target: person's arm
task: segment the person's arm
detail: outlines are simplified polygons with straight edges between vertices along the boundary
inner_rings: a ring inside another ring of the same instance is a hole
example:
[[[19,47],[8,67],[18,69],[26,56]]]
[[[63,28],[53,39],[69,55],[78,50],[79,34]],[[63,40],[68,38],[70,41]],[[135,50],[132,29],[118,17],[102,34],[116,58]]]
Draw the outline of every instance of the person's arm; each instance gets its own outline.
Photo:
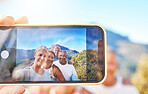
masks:
[[[25,71],[22,69],[20,69],[18,70],[14,72],[13,72],[12,76],[13,80],[18,81],[23,81],[24,79]]]
[[[53,66],[53,75],[59,79],[61,81],[66,81],[62,73],[58,67],[54,65]]]
[[[18,73],[16,73],[13,77],[14,80],[17,81],[21,81],[21,75]]]

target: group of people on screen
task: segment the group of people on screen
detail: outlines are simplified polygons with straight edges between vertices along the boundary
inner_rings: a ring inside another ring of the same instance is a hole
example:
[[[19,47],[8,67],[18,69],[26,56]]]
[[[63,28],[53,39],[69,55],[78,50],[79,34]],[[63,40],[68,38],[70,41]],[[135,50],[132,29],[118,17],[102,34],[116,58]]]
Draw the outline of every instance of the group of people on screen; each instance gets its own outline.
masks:
[[[49,49],[45,46],[40,46],[35,50],[34,55],[35,59],[33,64],[32,66],[21,69],[14,71],[13,76],[13,78],[17,81],[73,81],[72,77],[73,78],[78,78],[76,71],[74,67],[70,61],[67,61],[67,52],[62,50],[61,50],[60,46],[56,45],[55,45],[53,49],[54,50]]]

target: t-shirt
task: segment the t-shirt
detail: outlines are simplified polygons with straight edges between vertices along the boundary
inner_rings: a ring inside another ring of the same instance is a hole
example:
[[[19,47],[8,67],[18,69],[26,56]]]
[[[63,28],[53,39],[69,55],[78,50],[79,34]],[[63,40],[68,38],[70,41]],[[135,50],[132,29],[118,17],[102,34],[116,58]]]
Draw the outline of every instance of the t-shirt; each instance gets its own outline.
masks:
[[[54,62],[55,61],[59,60],[59,58],[54,58]]]
[[[47,70],[49,71],[49,76],[50,74],[51,78],[54,78],[53,71],[53,67],[52,69],[53,63],[49,69],[46,69]],[[43,66],[40,67],[44,69],[45,69]]]
[[[53,62],[53,65],[57,66],[59,68],[63,75],[66,81],[70,81],[71,80],[71,76],[74,75],[76,77],[78,77],[75,69],[73,65],[72,64],[68,64],[68,63],[67,61],[65,65],[60,64],[59,61],[60,60]]]
[[[50,78],[49,71],[46,69],[42,69],[44,70],[44,74],[42,75],[39,74],[34,71],[32,67],[28,68],[30,69],[20,69],[16,71],[16,75],[18,72],[21,76],[21,81],[51,81],[51,76]]]
[[[84,88],[91,92],[93,93],[91,94],[139,94],[138,90],[133,86],[131,85],[126,85],[122,84],[122,77],[118,76],[116,77],[117,79],[117,81],[115,85],[111,86],[104,86],[103,84],[99,85],[84,86]]]

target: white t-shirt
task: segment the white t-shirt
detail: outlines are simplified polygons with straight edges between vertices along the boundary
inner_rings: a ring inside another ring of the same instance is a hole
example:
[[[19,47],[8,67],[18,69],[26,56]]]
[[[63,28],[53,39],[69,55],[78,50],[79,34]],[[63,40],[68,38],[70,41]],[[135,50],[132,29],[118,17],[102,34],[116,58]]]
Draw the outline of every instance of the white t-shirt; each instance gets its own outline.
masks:
[[[57,61],[53,62],[53,65],[57,66],[59,68],[63,75],[66,81],[70,81],[70,79],[72,75],[73,74],[76,78],[77,76],[77,74],[75,69],[73,65],[72,64],[68,64],[68,63],[67,61],[65,65],[60,64],[58,59]]]
[[[91,94],[139,94],[138,90],[133,86],[131,85],[123,85],[122,82],[122,77],[118,76],[117,77],[117,81],[115,85],[111,86],[105,86],[101,84],[102,85],[94,85],[88,86],[84,86],[84,88],[91,92],[93,93]]]
[[[52,66],[53,68],[53,63],[49,69],[46,69],[47,70],[49,71],[49,74],[52,79],[54,79],[53,70]],[[44,69],[45,69],[43,66],[40,67]]]
[[[18,72],[21,76],[21,81],[51,81],[51,76],[50,78],[49,71],[46,69],[42,69],[44,70],[44,74],[42,75],[39,74],[34,71],[32,67],[28,68],[30,69],[20,69],[16,71],[16,75]]]

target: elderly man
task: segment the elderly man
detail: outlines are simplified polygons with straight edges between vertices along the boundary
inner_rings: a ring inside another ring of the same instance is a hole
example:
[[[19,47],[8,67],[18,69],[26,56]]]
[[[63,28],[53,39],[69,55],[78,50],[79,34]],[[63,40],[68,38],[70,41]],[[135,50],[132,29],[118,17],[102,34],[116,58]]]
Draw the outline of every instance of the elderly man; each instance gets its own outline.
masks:
[[[58,46],[55,46],[53,50],[54,54],[55,52],[55,57],[54,61],[55,61],[59,60],[58,55],[61,50],[62,49]]]
[[[116,55],[115,51],[111,48],[108,48],[107,55],[107,75],[106,80],[102,83],[104,84],[93,86],[86,86],[86,88],[94,94],[139,94],[139,93],[135,87],[129,84],[127,84],[126,79],[122,79],[122,77],[118,75],[119,76],[115,75],[115,74],[117,70],[118,66]]]
[[[60,51],[58,56],[59,60],[54,62],[53,65],[58,67],[62,73],[66,81],[70,81],[73,74],[76,78],[77,76],[77,74],[75,69],[73,65],[67,61],[66,62],[67,56],[67,55],[66,51]]]

